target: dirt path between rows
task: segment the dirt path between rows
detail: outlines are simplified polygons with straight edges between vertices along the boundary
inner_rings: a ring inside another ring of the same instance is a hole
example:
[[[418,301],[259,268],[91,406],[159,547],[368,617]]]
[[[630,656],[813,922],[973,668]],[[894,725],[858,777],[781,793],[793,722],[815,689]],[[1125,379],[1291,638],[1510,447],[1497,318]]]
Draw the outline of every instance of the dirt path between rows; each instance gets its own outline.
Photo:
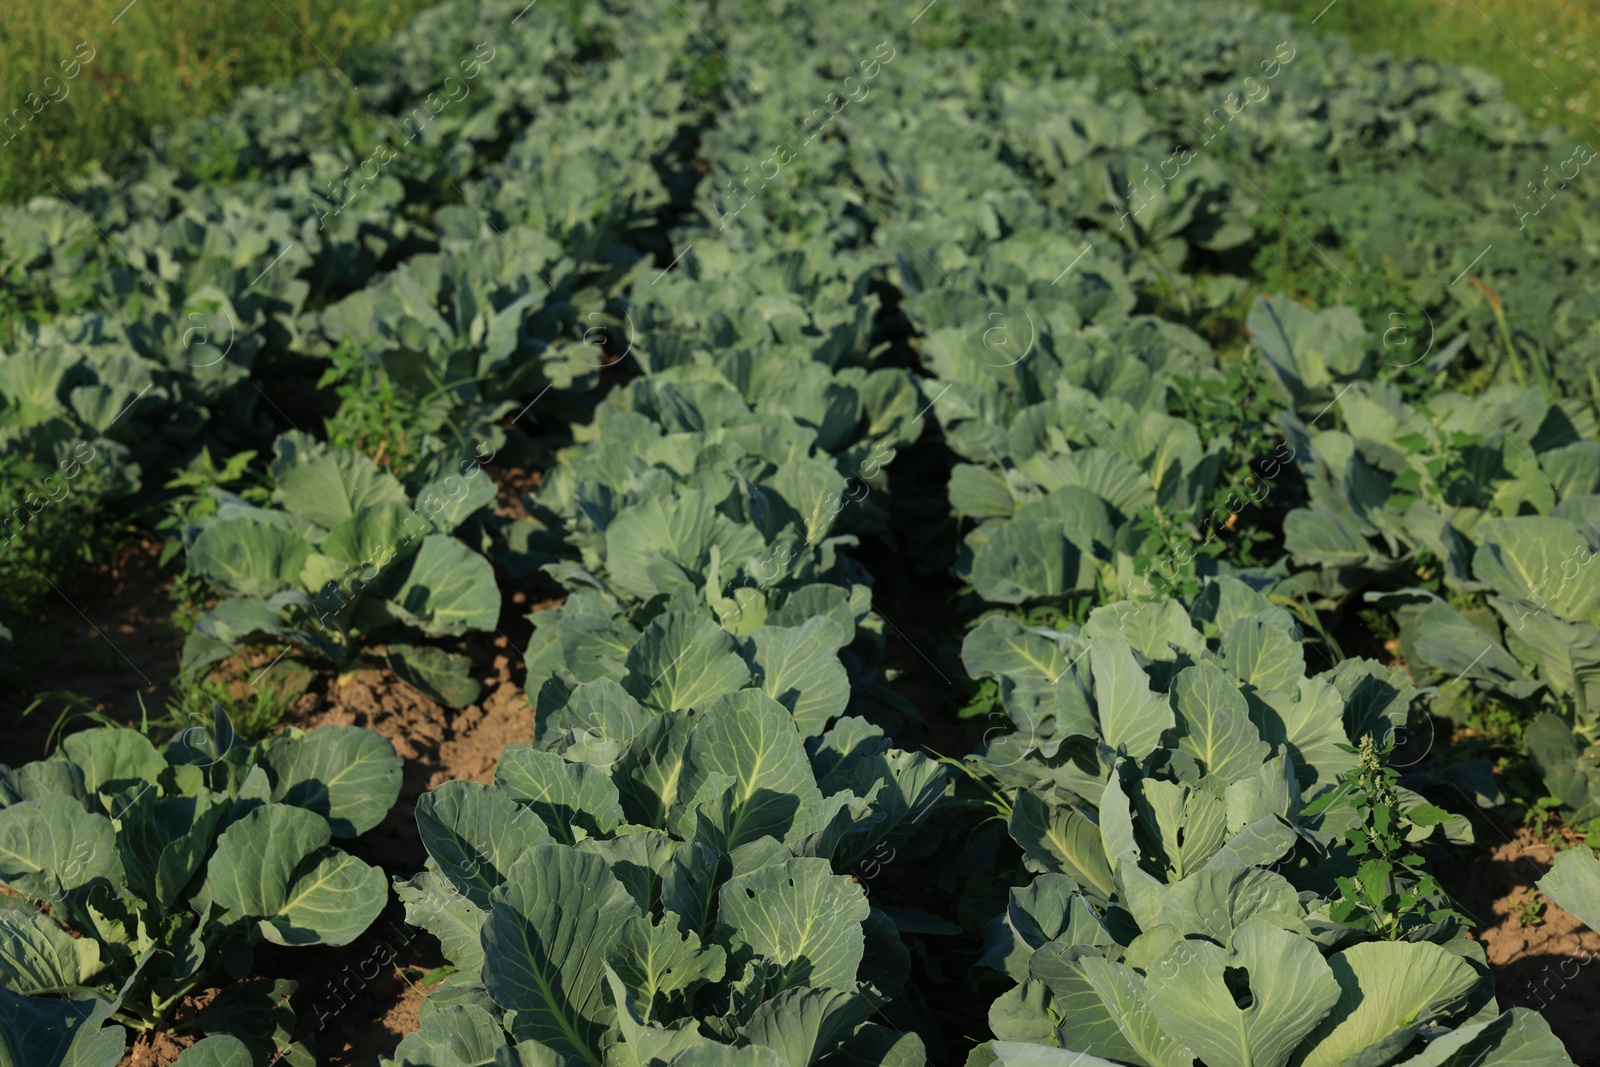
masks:
[[[1549,869],[1555,854],[1526,829],[1511,831],[1475,820],[1480,837],[1489,837],[1472,850],[1454,854],[1436,871],[1442,885],[1482,925],[1470,935],[1483,944],[1495,975],[1497,998],[1502,1008],[1527,1007],[1543,1015],[1579,1067],[1600,1067],[1600,967],[1594,964],[1600,953],[1600,936],[1532,887]]]

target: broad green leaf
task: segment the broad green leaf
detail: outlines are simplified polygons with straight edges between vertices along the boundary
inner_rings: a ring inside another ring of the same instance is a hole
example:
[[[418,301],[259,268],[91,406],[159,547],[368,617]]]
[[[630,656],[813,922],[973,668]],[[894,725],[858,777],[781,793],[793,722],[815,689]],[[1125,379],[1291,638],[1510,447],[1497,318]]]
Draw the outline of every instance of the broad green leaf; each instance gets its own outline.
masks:
[[[1562,1044],[1551,1031],[1548,1022],[1535,1011],[1525,1008],[1514,1008],[1486,1022],[1465,1026],[1435,1038],[1418,1056],[1398,1062],[1405,1067],[1572,1067],[1572,1062]]]
[[[1559,853],[1555,858],[1551,870],[1538,881],[1539,888],[1560,906],[1578,918],[1593,930],[1600,930],[1600,861],[1588,847],[1578,847]]]
[[[1097,738],[1098,732],[1090,692],[1089,661],[1082,646],[999,615],[988,616],[963,641],[962,661],[972,678],[994,678],[1000,685],[1003,704],[1016,725],[1023,744],[1035,746],[1047,756],[1054,756],[1063,740],[1075,736]]]
[[[1264,867],[1282,858],[1294,847],[1298,839],[1296,831],[1276,815],[1266,815],[1230,836],[1226,842],[1206,859],[1203,869],[1219,870]]]
[[[466,475],[451,474],[430,483],[417,492],[416,510],[430,519],[437,530],[444,535],[452,533],[476,512],[493,504],[497,493],[496,485],[490,476],[474,465]]]
[[[1249,868],[1206,868],[1174,884],[1164,896],[1155,920],[1157,924],[1171,927],[1184,935],[1201,935],[1225,945],[1245,923],[1261,916],[1279,927],[1292,928],[1300,925],[1301,908],[1297,892],[1287,880],[1274,872]]]
[[[1508,620],[1507,639],[1516,646],[1520,655],[1537,664],[1541,679],[1559,696],[1568,698],[1587,707],[1600,706],[1600,629],[1588,623],[1565,622],[1549,612],[1540,611],[1524,614],[1519,608],[1492,596],[1489,603]],[[1514,696],[1531,692],[1534,686],[1503,685]]]
[[[1563,619],[1593,621],[1600,610],[1600,570],[1591,566],[1595,555],[1583,535],[1570,521],[1550,516],[1521,516],[1509,519],[1491,519],[1480,524],[1475,532],[1482,540],[1473,560],[1474,575],[1504,596],[1550,610]]]
[[[901,1031],[888,1026],[870,1022],[861,1026],[830,1059],[830,1064],[839,1067],[924,1067],[929,1062],[925,1044],[916,1031]]]
[[[1228,831],[1235,834],[1266,816],[1274,816],[1287,819],[1299,810],[1300,787],[1296,776],[1293,759],[1285,752],[1264,762],[1254,774],[1229,784],[1224,793]]]
[[[317,547],[322,555],[357,568],[352,574],[368,583],[414,548],[417,537],[432,530],[411,508],[399,503],[382,503],[365,508],[332,527]]]
[[[317,633],[307,630],[297,630],[285,625],[279,610],[265,600],[251,597],[228,599],[200,615],[184,646],[181,666],[186,671],[197,671],[227,658],[249,641],[266,638],[295,644],[336,660],[341,653],[339,648]]]
[[[577,841],[576,830],[580,828],[593,837],[610,835],[624,819],[616,785],[604,771],[586,764],[569,762],[555,753],[536,750],[530,743],[510,745],[502,751],[495,776],[495,784],[508,796],[531,809],[545,824],[556,839],[572,845]]]
[[[474,782],[453,779],[417,799],[416,822],[424,846],[445,877],[480,908],[488,908],[490,892],[504,882],[505,874],[518,857],[534,845],[553,843],[550,831],[533,810],[516,802],[507,791]]]
[[[1178,749],[1192,754],[1206,772],[1233,782],[1255,774],[1271,750],[1260,737],[1249,717],[1248,705],[1235,684],[1223,671],[1207,662],[1182,670],[1174,682],[1172,696],[1178,722]]]
[[[1445,602],[1435,601],[1428,604],[1416,618],[1413,646],[1419,657],[1455,678],[1465,678],[1497,686],[1526,681],[1526,675],[1514,657],[1498,642],[1497,637],[1486,633]]]
[[[980,520],[991,518],[1006,518],[1011,516],[1016,507],[1015,497],[1001,472],[969,464],[956,464],[952,469],[948,487],[948,497],[952,509],[956,514]]]
[[[799,587],[786,595],[781,604],[770,612],[766,624],[777,627],[792,627],[804,625],[811,617],[829,617],[853,639],[858,623],[870,609],[870,590],[860,584],[849,589],[834,584],[814,583]]]
[[[608,862],[613,874],[631,894],[642,910],[650,910],[661,900],[663,887],[679,848],[682,844],[662,831],[628,826],[620,836],[606,839],[588,838],[577,844],[581,850],[599,855]],[[674,917],[676,925],[682,930],[683,924]]]
[[[1086,956],[1078,962],[1084,979],[1095,992],[1121,1031],[1123,1037],[1141,1059],[1153,1067],[1192,1067],[1194,1055],[1165,1031],[1151,1004],[1144,977],[1129,967],[1100,957]]]
[[[1355,763],[1355,756],[1337,747],[1350,744],[1345,727],[1343,699],[1337,689],[1322,677],[1301,680],[1295,698],[1277,691],[1250,694],[1251,716],[1264,741],[1274,747],[1288,747],[1302,789],[1321,788],[1336,784]]]
[[[1003,1041],[996,1040],[989,1043],[988,1047],[995,1053],[995,1061],[1004,1067],[1119,1067],[1114,1062],[1081,1052],[1038,1044]]]
[[[767,835],[783,841],[812,832],[823,800],[794,721],[784,707],[756,689],[727,694],[704,712],[690,736],[684,759],[684,778],[679,790],[683,838],[693,838],[693,809],[703,801],[727,791],[729,807],[719,828],[724,852]]]
[[[700,573],[712,541],[716,515],[713,501],[703,491],[685,488],[668,497],[655,497],[621,512],[605,529],[606,567],[613,585],[643,601],[662,591],[651,575],[651,562],[662,559],[692,574]]]
[[[1579,747],[1580,740],[1565,719],[1551,712],[1539,712],[1523,730],[1524,745],[1549,794],[1571,808],[1577,818],[1591,818],[1600,813],[1600,746]]]
[[[385,503],[407,505],[409,500],[400,482],[364,455],[352,451],[311,449],[276,473],[278,486],[273,499],[291,514],[302,516],[322,527],[330,529],[368,508]]]
[[[1406,725],[1409,706],[1416,692],[1404,668],[1397,665],[1383,665],[1371,660],[1349,658],[1342,661],[1330,672],[1322,676],[1333,684],[1345,702],[1344,715],[1345,730],[1349,738],[1358,739],[1368,733],[1379,739]]]
[[[26,994],[63,994],[92,984],[102,966],[98,941],[91,937],[75,938],[48,916],[30,909],[0,908],[0,984],[15,992]]]
[[[1011,678],[1031,687],[1044,689],[1052,687],[1070,662],[1062,644],[1006,616],[990,615],[982,620],[967,636],[963,643],[962,663],[973,678]]]
[[[59,794],[50,794],[0,810],[0,879],[19,893],[35,899],[48,899],[103,877],[115,886],[124,880],[111,822],[106,816],[87,813],[75,799]]]
[[[624,925],[639,913],[637,905],[600,857],[555,844],[534,846],[512,865],[505,883],[494,891],[489,915],[483,929],[483,982],[497,1005],[516,1014],[510,1029],[518,1041],[534,1040],[566,1056],[600,1067],[602,1042],[616,1012],[603,995],[605,956]]]
[[[783,464],[769,482],[771,489],[779,496],[781,505],[776,509],[785,524],[795,526],[802,535],[806,545],[818,545],[829,532],[848,501],[845,496],[846,482],[831,460],[823,457],[805,457]]]
[[[869,860],[869,853],[883,854],[883,846],[897,847],[914,835],[917,827],[942,802],[952,773],[944,765],[922,753],[899,750],[865,753],[838,768],[828,782],[818,785],[831,794],[839,785],[858,798],[872,797],[873,818],[852,827],[833,858],[840,865]]]
[[[61,742],[61,755],[82,769],[85,789],[90,793],[116,794],[131,788],[138,791],[156,781],[167,766],[166,761],[141,732],[131,729],[97,728],[66,735]]]
[[[1350,307],[1335,307],[1317,312],[1290,298],[1273,295],[1258,297],[1248,317],[1247,325],[1269,368],[1292,403],[1297,407],[1313,400],[1326,400],[1332,383],[1358,375],[1367,364],[1366,331],[1359,315]]]
[[[1336,510],[1319,501],[1314,501],[1310,507],[1291,511],[1284,519],[1284,547],[1296,561],[1305,564],[1330,567],[1355,567],[1367,565],[1377,557],[1377,553],[1367,540],[1358,521],[1345,510]]]
[[[1227,838],[1225,803],[1205,789],[1147,776],[1131,783],[1133,807],[1138,816],[1135,826],[1137,838],[1148,843],[1140,852],[1149,860],[1164,863],[1166,881],[1177,881],[1200,867]]]
[[[227,1034],[216,1034],[204,1038],[181,1053],[174,1062],[173,1067],[244,1067],[254,1062],[250,1047],[238,1038]]]
[[[690,735],[698,720],[691,713],[675,713],[656,716],[648,722],[633,739],[612,768],[613,781],[618,783],[619,797],[629,821],[636,824],[658,828],[666,828],[669,814],[679,805],[681,798],[692,799],[693,792],[685,789],[685,761]]]
[[[1094,560],[1067,536],[1060,521],[1045,519],[1017,519],[1007,522],[987,524],[968,539],[973,549],[971,580],[979,595],[986,601],[1005,604],[1018,604],[1059,599],[1068,594],[1092,588],[1095,573]]]
[[[1256,617],[1276,618],[1283,622],[1284,617],[1261,592],[1245,582],[1231,577],[1207,578],[1199,599],[1192,609],[1193,620],[1198,624],[1210,623],[1218,634],[1226,634],[1239,620]]]
[[[774,1049],[788,1064],[812,1064],[835,1051],[855,1029],[875,1012],[876,1007],[868,996],[853,991],[822,988],[787,989],[758,1007],[750,1021],[739,1029],[740,1036],[755,1046]]]
[[[262,747],[262,762],[272,778],[272,799],[313,811],[327,819],[334,837],[357,837],[380,824],[399,795],[402,762],[389,741],[375,733],[355,726],[323,725],[303,735],[293,731],[277,734]]]
[[[207,884],[217,904],[259,921],[261,933],[269,940],[282,945],[320,944],[345,945],[359,936],[381,911],[387,896],[383,872],[328,846],[331,836],[328,824],[321,816],[300,807],[276,803],[257,807],[222,833],[207,872]]]
[[[1280,621],[1265,617],[1237,620],[1224,635],[1222,643],[1223,661],[1228,670],[1260,690],[1271,690],[1294,693],[1305,673],[1305,655],[1303,645],[1287,632]]]
[[[450,707],[461,709],[477,701],[482,691],[482,685],[470,675],[472,664],[470,657],[427,646],[395,643],[387,645],[384,651],[386,662],[399,678],[426,695]]]
[[[395,882],[396,895],[404,905],[406,922],[434,935],[439,940],[446,960],[466,972],[476,973],[483,965],[481,932],[488,911],[473,902],[462,888],[430,867],[408,880]],[[537,822],[530,814],[529,821]]]
[[[300,536],[286,529],[244,519],[216,523],[205,529],[190,547],[187,558],[190,572],[203,577],[214,589],[239,596],[268,597],[298,585],[303,566],[312,552],[312,546]]]
[[[660,895],[663,911],[676,917],[680,929],[702,933],[709,931],[719,879],[726,873],[722,869],[722,855],[704,841],[678,842],[670,865],[663,874]]]
[[[675,1062],[680,1055],[707,1043],[690,1020],[681,1020],[671,1029],[646,1022],[622,981],[608,964],[605,969],[605,978],[616,1013],[620,1041],[607,1050],[607,1067],[640,1067],[659,1062]]]
[[[848,876],[833,874],[827,860],[815,858],[795,858],[730,879],[720,890],[718,923],[722,938],[731,940],[733,957],[741,955],[738,946],[747,946],[778,970],[765,983],[769,997],[790,988],[808,987],[854,992],[866,942],[862,926],[871,911],[864,892]]]
[[[486,1010],[471,1004],[456,1004],[437,1010],[421,1020],[420,1029],[405,1036],[396,1049],[393,1060],[395,1067],[494,1067],[501,1049],[506,1048],[505,1031]]]
[[[850,697],[849,677],[837,654],[855,634],[843,631],[831,618],[814,617],[801,626],[784,628],[762,626],[750,636],[748,657],[755,684],[790,711],[800,732],[808,736],[820,733],[831,719],[843,713]]]
[[[397,618],[432,635],[459,635],[470,630],[487,631],[496,629],[501,607],[500,594],[490,561],[453,538],[435,534],[424,537],[417,553],[401,565],[397,575],[398,589],[386,605]]]
[[[701,1041],[674,1055],[670,1061],[674,1067],[792,1067],[789,1063],[771,1048],[758,1045],[737,1047]]]
[[[82,801],[88,800],[89,792],[85,786],[83,769],[74,763],[58,759],[35,761],[16,768],[0,765],[0,808],[35,799],[50,794],[60,794]]]
[[[1079,635],[1086,639],[1118,635],[1128,641],[1137,652],[1154,661],[1171,661],[1176,649],[1196,659],[1206,649],[1205,639],[1195,628],[1182,604],[1173,600],[1130,600],[1104,604],[1094,610]],[[1135,593],[1143,597],[1143,591],[1135,589]]]
[[[53,998],[20,996],[0,986],[0,1067],[116,1067],[122,1061],[126,1039],[124,1027],[104,1025],[114,1010],[112,1003],[102,1000],[62,1000]]]
[[[552,735],[565,738],[565,744],[558,746],[567,758],[602,766],[614,764],[652,716],[611,678],[579,684],[567,697],[564,705],[543,716],[538,724],[538,736],[542,738]]]
[[[1148,475],[1116,449],[1098,446],[1076,450],[1068,454],[1051,456],[1037,455],[1020,465],[1024,473],[1053,494],[1064,487],[1078,487],[1090,492],[1124,519],[1130,519],[1143,509],[1157,504],[1156,487]],[[1087,413],[1063,391],[1064,409],[1082,419]],[[1070,529],[1089,530],[1094,522],[1078,520],[1066,523]]]
[[[639,640],[639,632],[625,622],[608,618],[563,615],[559,620],[557,636],[562,656],[568,669],[579,683],[621,679],[626,673],[625,661],[630,651]]]
[[[1340,996],[1340,986],[1312,940],[1253,919],[1235,930],[1229,949],[1201,940],[1180,940],[1152,966],[1145,980],[1150,1002],[1165,1031],[1211,1067],[1284,1067],[1303,1038],[1326,1016]]]
[[[1041,981],[1030,980],[1003,993],[990,1004],[987,1014],[990,1031],[1002,1040],[1040,1044],[1054,1044],[1058,1021],[1054,1011],[1054,999],[1047,986]]]
[[[748,683],[750,671],[734,647],[734,639],[711,619],[702,615],[667,613],[653,620],[627,655],[627,675],[622,684],[627,691],[646,707],[658,712],[702,707]]]
[[[1029,971],[1034,981],[1045,983],[1051,994],[1050,1012],[1061,1020],[1056,1030],[1055,1041],[1064,1047],[1120,1061],[1133,1062],[1141,1059],[1120,1028],[1111,1006],[1087,979],[1084,966],[1093,956],[1084,954],[1082,948],[1052,943],[1042,947],[1031,959]]]
[[[1005,914],[991,921],[985,932],[985,952],[976,965],[1002,970],[1019,982],[1029,978],[1029,962],[1034,952],[1050,942],[1059,941],[1065,946],[1108,944],[1111,940],[1074,880],[1062,874],[1047,873],[1039,876],[1026,886],[1011,889]]]
[[[1017,792],[1009,827],[1011,835],[1023,848],[1027,866],[1035,871],[1065,874],[1081,884],[1091,887],[1103,897],[1110,897],[1114,889],[1112,874],[1098,826],[1066,803],[1050,803],[1031,790]]]
[[[1118,638],[1102,638],[1092,645],[1090,655],[1096,708],[1103,740],[1111,748],[1141,759],[1151,753],[1160,744],[1161,734],[1175,724],[1173,712],[1165,698],[1151,691],[1148,677],[1137,661],[1130,644]]]
[[[607,961],[631,996],[642,1023],[685,1015],[689,999],[701,985],[722,980],[727,956],[720,945],[702,946],[699,936],[692,932],[680,932],[669,918],[657,924],[647,915],[638,915],[625,923],[607,952]]]
[[[1368,942],[1352,946],[1327,959],[1340,993],[1332,1010],[1307,1038],[1307,1052],[1296,1067],[1333,1067],[1354,1061],[1384,1063],[1404,1049],[1424,1026],[1463,1009],[1481,980],[1478,973],[1465,959],[1429,942]]]
[[[192,796],[175,796],[159,799],[151,789],[122,806],[118,847],[130,891],[160,911],[169,910],[210,853],[218,825],[229,808],[224,797],[219,803],[215,794],[203,790]]]

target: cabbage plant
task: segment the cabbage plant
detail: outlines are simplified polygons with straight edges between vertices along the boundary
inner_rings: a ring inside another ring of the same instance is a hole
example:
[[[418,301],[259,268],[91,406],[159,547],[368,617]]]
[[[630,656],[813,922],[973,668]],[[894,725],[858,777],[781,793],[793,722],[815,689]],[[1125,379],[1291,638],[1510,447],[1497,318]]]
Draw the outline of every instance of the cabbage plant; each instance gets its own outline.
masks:
[[[9,894],[0,898],[0,1042],[11,1063],[45,1066],[118,1063],[126,1027],[138,1031],[166,1028],[182,999],[227,975],[240,980],[251,973],[254,945],[346,945],[363,933],[389,899],[383,873],[334,844],[367,833],[385,817],[399,794],[400,762],[387,740],[357,727],[325,726],[306,732],[290,729],[255,744],[238,737],[219,709],[212,731],[190,728],[160,750],[136,730],[106,726],[67,735],[54,756],[15,768],[0,767],[0,879]],[[285,1002],[294,982],[232,983],[185,1027],[234,1036],[267,1055],[290,1044],[294,1016]],[[311,1062],[301,1050],[286,1062]]]

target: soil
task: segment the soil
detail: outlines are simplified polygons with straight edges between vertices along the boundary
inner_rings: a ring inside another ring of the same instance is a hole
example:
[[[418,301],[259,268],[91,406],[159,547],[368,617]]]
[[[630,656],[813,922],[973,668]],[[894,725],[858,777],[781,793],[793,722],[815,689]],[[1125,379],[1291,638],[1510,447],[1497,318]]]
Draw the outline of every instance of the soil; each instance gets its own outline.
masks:
[[[1600,1067],[1600,967],[1591,965],[1600,953],[1600,937],[1533,887],[1549,869],[1555,854],[1524,827],[1509,832],[1492,823],[1486,832],[1479,821],[1480,836],[1490,837],[1470,852],[1456,854],[1437,869],[1441,884],[1481,925],[1471,936],[1483,944],[1496,978],[1497,997],[1502,1008],[1527,1007],[1543,1015],[1579,1067]],[[1544,906],[1532,924],[1525,922],[1529,903]]]
[[[93,571],[45,604],[38,617],[17,628],[13,662],[25,665],[9,686],[0,710],[6,724],[6,761],[18,764],[44,757],[50,733],[61,715],[95,709],[125,723],[139,723],[141,707],[158,716],[165,704],[170,682],[177,670],[183,637],[172,623],[174,605],[168,594],[170,583],[158,567],[159,545],[147,542],[124,551],[116,560]],[[24,708],[37,696],[39,707],[24,715]]]
[[[122,1062],[121,1067],[164,1067],[172,1062],[194,1042],[195,1038],[159,1032],[153,1034],[141,1033],[133,1040],[130,1050]]]

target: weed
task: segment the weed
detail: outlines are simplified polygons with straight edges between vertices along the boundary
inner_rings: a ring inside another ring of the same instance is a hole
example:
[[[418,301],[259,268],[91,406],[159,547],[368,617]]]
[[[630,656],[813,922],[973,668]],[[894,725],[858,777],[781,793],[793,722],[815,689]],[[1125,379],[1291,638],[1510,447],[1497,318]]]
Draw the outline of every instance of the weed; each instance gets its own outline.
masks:
[[[308,668],[286,660],[278,663],[272,670],[255,674],[252,667],[236,672],[218,671],[200,676],[180,676],[167,702],[167,714],[162,724],[178,727],[209,726],[214,719],[214,707],[219,706],[226,712],[236,732],[245,738],[258,739],[274,732],[296,700],[304,693],[313,675]]]
[[[1548,847],[1557,848],[1564,842],[1563,823],[1558,810],[1564,805],[1560,799],[1543,795],[1525,807],[1523,824],[1538,841]]]
[[[13,452],[0,454],[0,620],[16,620],[32,611],[74,574],[82,574],[110,543],[110,527],[94,521],[99,487],[94,468],[85,465],[71,484],[56,476],[58,470],[33,457]],[[51,484],[68,486],[64,496],[51,497]]]
[[[352,449],[366,453],[377,462],[398,471],[408,455],[407,427],[413,424],[413,413],[401,398],[393,380],[380,364],[370,359],[347,339],[328,353],[331,364],[317,383],[319,389],[331,387],[340,400],[338,412],[324,423],[329,447]]]
[[[318,389],[331,388],[340,401],[338,411],[324,423],[329,448],[359,450],[398,476],[414,462],[431,436],[448,432],[460,445],[469,446],[458,427],[451,420],[455,389],[482,381],[486,376],[445,381],[429,370],[424,380],[402,384],[391,375],[380,359],[366,354],[347,336],[328,355],[331,364],[317,383]]]
[[[220,505],[214,490],[249,482],[238,492],[247,502],[259,505],[267,502],[271,493],[260,480],[251,476],[249,468],[258,453],[246,450],[235,454],[219,467],[212,458],[208,449],[204,448],[188,467],[165,483],[165,488],[177,491],[166,501],[162,518],[156,522],[156,529],[168,535],[158,562],[164,567],[185,548],[185,532],[203,519],[216,515]],[[203,609],[205,594],[203,581],[184,570],[173,578],[169,596],[178,605],[173,618],[174,626],[182,633],[189,632]]]
[[[1543,924],[1546,902],[1536,890],[1530,890],[1524,898],[1513,905],[1515,916],[1520,926],[1526,928],[1538,927]]]
[[[1447,820],[1448,812],[1424,803],[1402,812],[1398,792],[1399,773],[1386,764],[1394,745],[1393,736],[1381,746],[1369,734],[1362,737],[1359,747],[1339,746],[1358,755],[1358,762],[1339,786],[1313,801],[1305,810],[1307,817],[1329,812],[1341,805],[1354,809],[1357,821],[1343,832],[1350,856],[1360,861],[1355,877],[1338,877],[1339,896],[1330,907],[1330,917],[1370,931],[1389,940],[1396,940],[1410,927],[1452,919],[1466,922],[1431,874],[1425,873],[1423,855],[1412,849],[1406,837],[1410,828],[1435,826]]]

